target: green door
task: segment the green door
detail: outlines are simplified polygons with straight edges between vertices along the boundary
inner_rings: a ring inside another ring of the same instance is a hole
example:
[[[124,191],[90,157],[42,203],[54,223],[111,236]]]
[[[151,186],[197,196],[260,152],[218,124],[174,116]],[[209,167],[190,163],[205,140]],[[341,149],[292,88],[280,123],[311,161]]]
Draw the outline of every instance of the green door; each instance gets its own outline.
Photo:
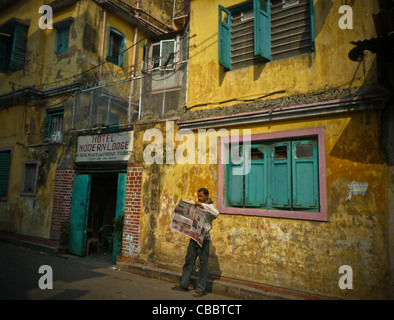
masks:
[[[116,209],[115,218],[117,218],[122,215],[124,215],[125,206],[126,188],[127,174],[125,173],[119,173],[118,176],[117,198],[116,205]],[[117,256],[121,254],[121,248],[119,244],[121,239],[118,239],[118,238],[115,233],[113,241],[113,254],[112,259],[115,264],[117,260]]]
[[[86,244],[86,229],[88,214],[90,194],[91,176],[86,174],[82,175],[76,175],[74,180],[71,209],[70,218],[70,232],[69,241],[68,252],[80,256],[85,256]]]

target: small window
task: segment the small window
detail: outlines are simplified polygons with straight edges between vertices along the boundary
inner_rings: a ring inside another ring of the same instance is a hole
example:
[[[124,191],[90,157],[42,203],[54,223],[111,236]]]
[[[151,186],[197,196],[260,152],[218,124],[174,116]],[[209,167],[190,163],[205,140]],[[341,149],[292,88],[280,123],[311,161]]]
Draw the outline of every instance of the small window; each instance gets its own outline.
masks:
[[[244,176],[234,173],[237,165],[230,156],[230,162],[227,166],[226,185],[226,204],[232,207],[253,208],[294,211],[301,210],[316,212],[320,209],[319,202],[317,140],[292,140],[276,142],[265,141],[260,144],[252,144],[249,152],[246,144],[233,151],[236,155],[240,154],[243,162],[250,161],[250,170]]]
[[[286,160],[287,158],[287,146],[279,146],[274,148],[275,152],[275,160]]]
[[[152,44],[152,52],[151,67],[156,68],[160,67],[163,68],[170,69],[174,67],[175,58],[176,44],[176,40],[173,39],[169,40],[163,40],[157,43]]]
[[[17,23],[15,19],[11,19],[11,21],[5,23],[0,26],[0,72],[5,73],[23,69],[25,65],[25,60],[27,43],[28,27],[24,25]]]
[[[219,7],[219,27],[218,34],[219,38],[218,61],[226,70],[232,70],[290,57],[314,51],[314,27],[313,0],[305,0],[301,2],[297,0],[252,0],[230,8]]]
[[[9,150],[0,150],[0,200],[6,200],[7,198],[8,185],[9,179],[9,175],[11,163],[11,158],[12,152],[9,148]]]
[[[119,31],[114,28],[109,27],[108,46],[107,61],[111,62],[112,63],[121,67],[123,67],[124,63],[125,55],[125,36]]]
[[[296,143],[295,146],[296,150],[296,154],[295,158],[298,159],[304,159],[313,158],[313,145],[311,144],[304,144]]]
[[[75,18],[72,17],[68,17],[68,18],[58,21],[53,24],[54,29],[56,29],[56,36],[55,53],[58,54],[67,51],[69,46],[69,39],[70,27]]]
[[[156,44],[153,44],[152,47],[152,68],[158,68],[160,65],[160,43]]]
[[[251,161],[263,161],[264,159],[264,149],[260,147],[252,147],[251,150]]]
[[[57,109],[52,109],[46,110],[46,113],[44,123],[44,142],[62,142],[63,116],[64,112],[63,108],[55,108]]]
[[[64,52],[68,50],[69,38],[69,34],[70,28],[69,26],[61,29],[59,29],[57,30],[56,41],[56,47],[55,52],[56,54]]]
[[[34,196],[36,193],[36,187],[38,168],[38,162],[34,161],[35,162],[25,162],[23,170],[23,178],[21,195],[30,196]]]

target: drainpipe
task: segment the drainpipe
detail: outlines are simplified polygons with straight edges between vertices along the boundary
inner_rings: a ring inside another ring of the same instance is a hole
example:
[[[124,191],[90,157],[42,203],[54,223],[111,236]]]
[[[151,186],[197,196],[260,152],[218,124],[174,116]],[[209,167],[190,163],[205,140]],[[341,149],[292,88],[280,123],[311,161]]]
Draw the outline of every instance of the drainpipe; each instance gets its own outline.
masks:
[[[104,9],[103,24],[102,32],[101,45],[101,49],[99,61],[100,65],[99,70],[99,84],[101,83],[102,71],[103,60],[104,52],[104,47],[105,35],[106,25],[107,11],[108,10]]]
[[[171,27],[174,28],[174,22],[175,14],[176,0],[173,0],[173,8],[172,19],[172,23]]]
[[[128,110],[128,121],[130,124],[131,120],[131,105],[132,99],[134,92],[134,82],[133,78],[135,77],[136,69],[135,67],[136,61],[137,44],[138,40],[138,27],[139,26],[135,25],[134,32],[134,43],[132,57],[132,63],[131,72],[130,79],[131,77],[130,84],[129,107]],[[136,6],[137,10],[136,16],[139,16],[138,10],[140,5],[140,0],[137,0]],[[142,82],[142,78],[140,81],[140,86]]]

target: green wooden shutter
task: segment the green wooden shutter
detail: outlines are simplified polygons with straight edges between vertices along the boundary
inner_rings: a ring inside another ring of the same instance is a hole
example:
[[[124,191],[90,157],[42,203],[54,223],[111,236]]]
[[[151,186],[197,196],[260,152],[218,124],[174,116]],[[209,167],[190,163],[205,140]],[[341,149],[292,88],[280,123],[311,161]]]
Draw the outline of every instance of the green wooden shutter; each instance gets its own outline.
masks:
[[[259,57],[265,60],[271,60],[271,37],[270,14],[270,0],[253,0],[254,6],[254,17],[255,21],[254,28],[254,52],[255,56]]]
[[[11,155],[11,151],[1,151],[0,154],[0,198],[5,197],[7,196],[7,192],[9,176],[10,165]]]
[[[290,208],[291,206],[291,171],[290,142],[272,144],[271,149],[271,204],[273,207]]]
[[[319,195],[318,188],[318,172],[317,141],[294,141],[292,144],[292,156],[293,178],[292,176],[293,184],[293,208],[318,208],[319,204],[318,195]]]
[[[314,52],[315,50],[315,30],[314,17],[314,13],[313,0],[310,0],[309,3],[310,22],[311,34],[311,51]]]
[[[7,45],[8,39],[4,36],[0,35],[0,72],[4,72],[4,73],[8,71],[8,67],[7,50]]]
[[[62,52],[63,41],[62,30],[60,29],[56,31],[56,35],[55,52],[56,54]]]
[[[118,179],[116,207],[115,218],[117,218],[122,215],[124,215],[125,207],[126,190],[127,178],[127,174],[125,173],[119,173],[118,175]],[[122,239],[118,239],[118,238],[115,233],[114,235],[113,242],[113,246],[112,259],[115,264],[117,260],[117,258],[121,253],[121,247],[120,245],[122,241]]]
[[[119,54],[119,60],[118,66],[122,67],[124,66],[125,58],[126,42],[126,38],[124,35],[121,41],[120,49]]]
[[[51,115],[47,112],[46,112],[44,120],[44,135],[43,133],[44,142],[46,142],[50,140],[51,128]]]
[[[44,142],[47,142],[51,140],[51,136],[53,128],[52,127],[52,117],[62,115],[64,114],[64,109],[63,107],[59,107],[59,108],[50,109],[46,110],[44,121],[44,132],[43,134]]]
[[[268,185],[268,180],[267,176],[268,172],[267,159],[267,146],[261,145],[251,145],[251,157],[250,161],[251,165],[249,174],[245,175],[245,206],[252,207],[261,207],[267,205]]]
[[[66,29],[65,27],[64,34],[64,51],[67,51],[69,46],[69,37],[70,27],[69,25]]]
[[[219,30],[218,35],[219,39],[218,44],[219,64],[229,70],[231,67],[231,12],[226,9],[219,4]]]
[[[244,182],[244,175],[235,175],[233,171],[239,171],[242,167],[243,163],[238,164],[233,162],[231,158],[229,162],[226,168],[227,168],[226,177],[226,194],[227,204],[231,206],[243,206],[244,186],[243,188]],[[236,148],[241,157],[243,157],[242,146],[236,146],[238,147],[233,146],[232,148]]]
[[[111,62],[112,62],[112,53],[111,36],[111,26],[108,27],[108,31],[107,48],[107,57],[106,59]]]
[[[64,52],[68,50],[69,40],[69,34],[70,26],[66,27],[57,31],[57,38],[56,49],[56,53],[59,53]]]
[[[11,56],[10,63],[10,68],[14,70],[19,70],[24,68],[27,42],[27,34],[28,28],[25,26],[20,25],[16,24],[15,27],[13,40]]]
[[[69,239],[68,252],[80,256],[85,256],[87,231],[86,229],[88,217],[89,204],[90,196],[91,176],[88,174],[83,174],[81,175],[76,175],[74,179],[71,207],[70,218],[70,232]]]

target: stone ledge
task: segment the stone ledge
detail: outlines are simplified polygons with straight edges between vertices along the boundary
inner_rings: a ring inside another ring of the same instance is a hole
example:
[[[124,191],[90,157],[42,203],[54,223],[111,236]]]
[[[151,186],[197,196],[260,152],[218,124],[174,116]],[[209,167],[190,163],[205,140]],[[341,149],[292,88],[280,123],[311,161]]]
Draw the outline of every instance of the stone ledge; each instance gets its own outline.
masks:
[[[215,276],[208,276],[207,291],[216,294],[220,294],[238,299],[249,300],[330,300],[333,298],[324,297],[296,291],[265,285]],[[143,276],[162,280],[174,283],[178,283],[181,276],[181,270],[176,268],[154,264],[155,263],[142,262],[135,260],[130,261],[118,261],[117,266],[123,271],[134,273]],[[191,283],[194,283],[197,278],[195,274],[192,277]]]

